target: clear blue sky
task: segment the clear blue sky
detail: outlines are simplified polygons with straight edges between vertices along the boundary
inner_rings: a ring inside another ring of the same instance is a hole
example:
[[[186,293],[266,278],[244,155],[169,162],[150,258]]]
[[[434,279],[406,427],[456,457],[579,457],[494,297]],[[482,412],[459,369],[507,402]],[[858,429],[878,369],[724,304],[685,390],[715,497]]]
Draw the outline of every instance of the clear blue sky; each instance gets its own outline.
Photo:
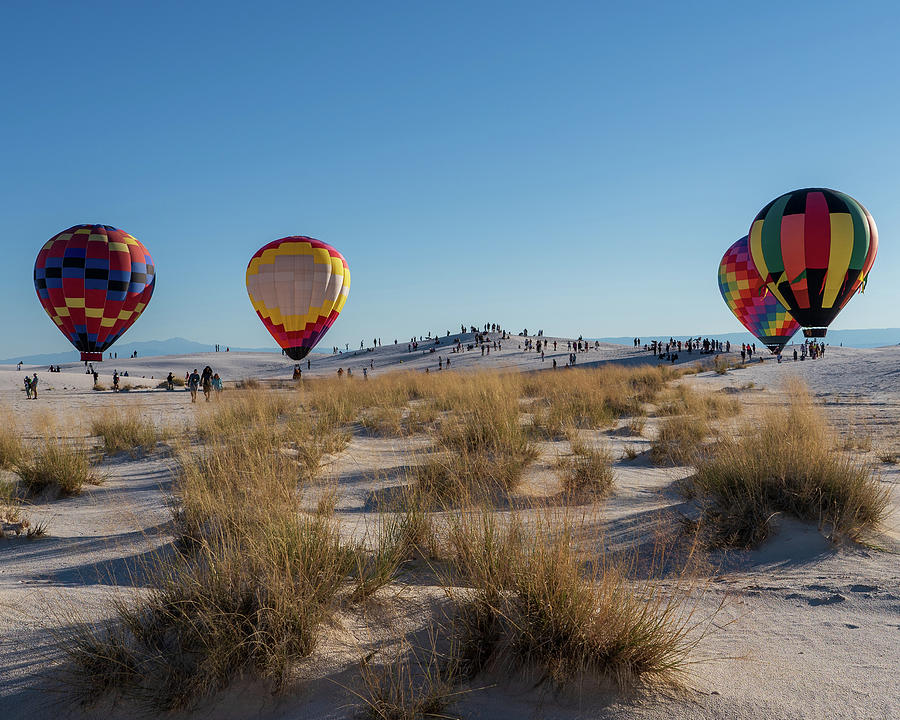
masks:
[[[398,337],[489,321],[561,334],[599,336],[741,330],[718,295],[715,273],[720,256],[771,198],[794,188],[820,184],[845,191],[866,204],[878,223],[882,243],[866,294],[853,299],[832,328],[900,326],[899,202],[900,11],[894,3],[750,3],[314,2],[5,2],[0,50],[0,216],[4,227],[0,260],[0,357],[70,348],[41,308],[31,283],[34,258],[46,239],[75,223],[98,222],[122,227],[145,243],[157,262],[158,282],[150,307],[125,336],[132,341],[180,337],[239,346],[262,346],[273,342],[251,309],[243,284],[247,259],[263,243],[290,234],[311,235],[337,246],[351,265],[352,283],[348,304],[323,344]]]

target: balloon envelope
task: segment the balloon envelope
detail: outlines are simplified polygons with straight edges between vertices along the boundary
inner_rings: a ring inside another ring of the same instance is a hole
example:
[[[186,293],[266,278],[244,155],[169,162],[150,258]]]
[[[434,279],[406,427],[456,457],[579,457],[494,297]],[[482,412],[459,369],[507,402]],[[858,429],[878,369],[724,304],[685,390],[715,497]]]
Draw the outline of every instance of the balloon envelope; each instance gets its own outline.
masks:
[[[854,294],[862,287],[873,264],[877,250],[877,230],[873,218],[861,204],[846,194],[825,188],[807,188],[787,193],[775,199],[762,209],[752,223],[749,236],[750,252],[753,263],[769,289],[811,336],[824,336],[826,328]]]
[[[104,225],[76,225],[54,236],[39,250],[34,269],[34,282],[39,300],[56,325],[82,354],[82,359],[101,360],[103,351],[113,344],[134,322],[147,306],[155,287],[156,273],[152,258],[143,244],[125,231]]]
[[[800,326],[772,293],[768,292],[762,279],[751,261],[747,235],[737,241],[726,251],[719,265],[718,274],[719,288],[723,298],[731,311],[750,333],[756,337],[773,352],[777,352],[787,344]]]
[[[338,251],[326,243],[305,236],[291,236],[271,242],[259,249],[251,259],[246,272],[247,290],[254,308],[263,323],[288,356],[299,361],[308,354],[336,320],[347,299],[350,283],[348,263]]]

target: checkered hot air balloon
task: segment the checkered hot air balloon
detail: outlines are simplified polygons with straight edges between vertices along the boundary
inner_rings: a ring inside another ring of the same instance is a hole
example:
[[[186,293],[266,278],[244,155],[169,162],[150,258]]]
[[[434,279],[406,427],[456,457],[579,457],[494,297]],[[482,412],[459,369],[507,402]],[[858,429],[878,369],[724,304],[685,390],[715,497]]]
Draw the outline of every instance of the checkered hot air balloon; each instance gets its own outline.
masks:
[[[125,231],[106,225],[76,225],[54,236],[39,250],[34,269],[34,282],[38,297],[45,310],[60,330],[81,353],[81,360],[101,361],[103,353],[133,324],[147,306],[154,290],[156,277],[153,260],[144,245]]]
[[[326,243],[305,236],[291,236],[270,242],[258,250],[251,259],[246,272],[246,286],[253,306],[265,326],[290,358],[301,361],[308,354],[336,320],[347,299],[350,283],[350,275],[347,262],[339,252]]]
[[[805,188],[781,195],[763,208],[752,222],[749,237],[750,252],[753,263],[769,289],[803,327],[806,337],[824,337],[828,326],[853,295],[864,287],[877,253],[878,237],[874,219],[859,202],[844,193],[824,188]]]
[[[775,354],[788,343],[800,326],[772,293],[768,292],[762,279],[751,261],[747,235],[733,244],[725,253],[719,265],[718,272],[719,288],[723,298],[731,311],[750,333],[756,337]]]

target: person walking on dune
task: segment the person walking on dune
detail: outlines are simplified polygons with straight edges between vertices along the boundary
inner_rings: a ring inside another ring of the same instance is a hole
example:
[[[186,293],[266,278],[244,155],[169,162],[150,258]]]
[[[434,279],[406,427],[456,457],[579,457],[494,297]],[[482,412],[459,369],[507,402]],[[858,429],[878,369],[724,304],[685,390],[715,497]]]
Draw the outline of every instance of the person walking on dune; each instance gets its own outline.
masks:
[[[212,384],[213,388],[216,391],[217,401],[223,389],[222,381],[218,373],[214,373],[212,380]]]
[[[206,366],[203,371],[201,377],[201,384],[206,402],[209,402],[212,388],[212,378],[213,372],[210,366]]]
[[[198,373],[196,368],[188,377],[188,386],[191,396],[191,402],[195,404],[200,382],[200,376]]]

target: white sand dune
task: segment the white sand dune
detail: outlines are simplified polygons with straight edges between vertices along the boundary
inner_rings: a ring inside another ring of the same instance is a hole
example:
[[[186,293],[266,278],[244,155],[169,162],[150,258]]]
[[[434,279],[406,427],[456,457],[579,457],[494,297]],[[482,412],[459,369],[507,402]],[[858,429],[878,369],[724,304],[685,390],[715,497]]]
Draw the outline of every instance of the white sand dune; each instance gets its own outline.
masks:
[[[900,718],[900,527],[896,510],[900,501],[900,469],[879,464],[882,480],[891,490],[894,511],[881,534],[869,544],[834,547],[812,526],[779,517],[779,532],[758,550],[711,558],[722,570],[699,597],[698,613],[711,613],[724,598],[724,606],[699,647],[682,693],[623,695],[592,690],[564,695],[505,683],[464,697],[452,711],[468,718],[642,718],[647,719]],[[147,458],[114,457],[101,463],[107,482],[74,498],[39,504],[28,510],[34,520],[48,522],[51,536],[37,541],[0,540],[0,715],[5,718],[67,717],[130,718],[133,708],[104,706],[84,714],[47,689],[54,683],[55,635],[79,617],[97,617],[110,593],[141,587],[140,558],[168,543],[166,499],[173,469],[171,460],[153,454]],[[831,348],[822,360],[776,364],[773,358],[719,375],[708,371],[684,380],[702,388],[737,393],[749,404],[771,402],[789,377],[803,378],[844,433],[868,433],[872,438],[871,459],[884,446],[900,451],[900,348],[861,350]],[[75,365],[58,374],[39,371],[41,397],[29,402],[21,389],[23,371],[0,368],[0,406],[10,409],[25,436],[36,437],[52,418],[58,418],[58,434],[84,437],[90,415],[111,404],[136,405],[157,419],[175,423],[197,412],[186,392],[134,391],[117,395],[91,391],[92,380]],[[602,529],[612,547],[621,548],[651,546],[661,518],[690,509],[671,485],[691,468],[656,468],[644,457],[616,462],[617,491],[601,508]],[[348,669],[326,657],[317,659],[306,671],[314,679],[276,699],[241,681],[191,718],[347,718],[354,714],[340,685],[353,681]],[[409,354],[406,343],[337,356],[313,356],[304,377],[325,377],[349,366],[362,382],[362,367],[372,361],[375,375],[393,369],[437,372],[437,356],[450,357],[453,370],[488,369],[548,370],[552,356],[563,366],[569,352],[564,347],[541,362],[539,355],[519,351],[514,337],[501,350],[482,357],[480,350],[446,355],[446,344]],[[373,493],[398,484],[409,442],[357,436],[327,471],[342,492],[337,511],[351,528],[371,519],[369,503]],[[129,370],[129,383],[154,385],[170,370],[179,375],[208,363],[229,382],[244,378],[289,379],[293,361],[266,353],[210,353],[198,355],[103,362],[100,381],[108,385],[112,369]],[[645,352],[622,346],[605,345],[578,356],[578,364],[657,362]],[[644,451],[650,440],[612,431],[596,433],[619,456],[626,443]],[[526,485],[541,486],[551,474],[538,466],[525,480]],[[427,587],[407,600],[413,606],[430,598]],[[654,419],[643,435],[652,437]]]

